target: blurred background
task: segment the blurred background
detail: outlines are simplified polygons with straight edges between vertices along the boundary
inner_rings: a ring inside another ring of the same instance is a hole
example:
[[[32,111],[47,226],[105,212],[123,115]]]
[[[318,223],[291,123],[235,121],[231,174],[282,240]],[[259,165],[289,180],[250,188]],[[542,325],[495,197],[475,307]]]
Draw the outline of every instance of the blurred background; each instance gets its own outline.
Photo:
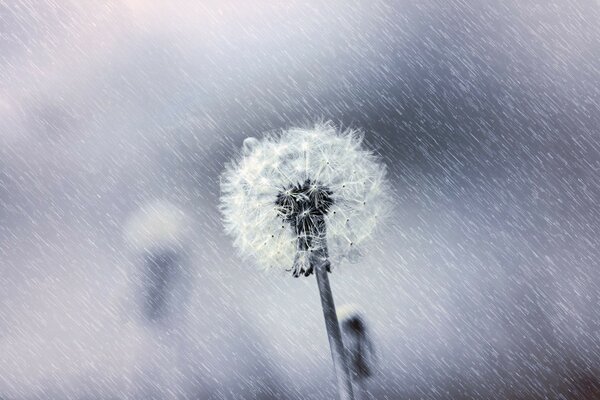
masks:
[[[110,0],[103,2],[1,0],[0,5],[0,399],[331,399],[336,395],[331,361],[315,279],[294,279],[284,271],[263,272],[239,257],[221,228],[219,209],[219,176],[226,162],[236,155],[245,137],[328,119],[342,127],[364,128],[366,145],[382,155],[395,191],[395,211],[369,253],[358,264],[338,265],[331,277],[336,303],[357,303],[368,321],[380,364],[367,386],[375,399],[600,399],[599,233],[600,229],[600,3],[594,0],[536,1],[294,1],[271,2]],[[185,226],[185,235],[148,255],[128,239],[128,226],[147,208],[167,211],[166,219]],[[169,271],[163,286],[151,285],[156,268]]]

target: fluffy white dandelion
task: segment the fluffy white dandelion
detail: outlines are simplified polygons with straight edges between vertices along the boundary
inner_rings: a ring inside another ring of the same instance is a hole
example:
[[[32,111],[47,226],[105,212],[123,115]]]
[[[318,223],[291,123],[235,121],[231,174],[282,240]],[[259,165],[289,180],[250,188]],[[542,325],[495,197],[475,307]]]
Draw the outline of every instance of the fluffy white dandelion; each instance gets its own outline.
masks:
[[[363,148],[361,132],[354,130],[338,131],[331,123],[317,124],[313,129],[292,129],[277,135],[268,135],[261,140],[250,138],[245,140],[241,158],[228,166],[222,178],[222,209],[226,230],[233,236],[235,244],[243,255],[254,258],[256,263],[266,268],[290,268],[294,277],[316,275],[336,374],[340,399],[353,399],[353,392],[343,342],[327,273],[332,261],[336,264],[346,259],[354,262],[387,212],[390,197],[386,181],[386,170],[373,153]]]
[[[363,251],[387,212],[390,198],[386,178],[386,169],[372,152],[363,148],[361,132],[354,130],[338,131],[331,123],[318,124],[312,129],[292,129],[279,135],[269,135],[261,140],[246,139],[241,159],[227,167],[222,180],[222,210],[227,232],[231,234],[239,251],[262,267],[293,269],[294,276],[307,275],[312,272],[309,262],[310,254],[322,250],[325,237],[328,254],[320,254],[336,265],[345,260],[354,262]]]

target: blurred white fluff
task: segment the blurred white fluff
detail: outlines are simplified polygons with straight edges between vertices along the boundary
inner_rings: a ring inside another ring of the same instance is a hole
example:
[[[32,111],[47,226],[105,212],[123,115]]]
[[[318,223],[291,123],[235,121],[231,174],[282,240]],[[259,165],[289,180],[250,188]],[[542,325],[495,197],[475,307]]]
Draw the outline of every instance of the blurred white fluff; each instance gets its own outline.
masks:
[[[363,319],[363,313],[360,307],[353,303],[348,303],[350,304],[345,304],[339,307],[337,311],[338,320],[342,323],[342,322],[351,320],[356,319]]]
[[[296,235],[287,223],[283,223],[276,204],[277,194],[289,187],[309,180],[325,186],[332,191],[333,204],[325,217],[327,245],[331,262],[337,264],[344,259],[355,261],[388,211],[390,204],[390,192],[386,178],[386,169],[372,152],[363,148],[361,131],[354,130],[339,131],[330,122],[317,124],[311,129],[294,128],[277,135],[268,135],[260,140],[253,138],[246,139],[240,158],[226,167],[221,182],[221,207],[226,231],[233,237],[235,245],[243,256],[253,258],[258,265],[267,268],[280,268],[289,269],[293,264],[297,252]]]
[[[126,240],[129,244],[136,252],[141,253],[153,252],[163,250],[174,250],[181,249],[184,245],[189,235],[189,225],[185,213],[174,205],[168,202],[160,200],[158,200],[145,204],[130,217],[125,226],[124,235]]]

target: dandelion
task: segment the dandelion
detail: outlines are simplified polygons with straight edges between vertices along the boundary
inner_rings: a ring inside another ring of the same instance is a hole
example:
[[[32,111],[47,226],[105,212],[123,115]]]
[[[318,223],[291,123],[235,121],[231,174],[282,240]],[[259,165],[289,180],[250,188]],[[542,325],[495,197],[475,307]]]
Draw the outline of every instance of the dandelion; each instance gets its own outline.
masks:
[[[170,316],[178,305],[177,297],[183,289],[177,286],[182,277],[184,247],[188,233],[187,221],[184,213],[173,205],[163,201],[156,201],[143,206],[130,218],[126,225],[125,232],[126,240],[141,260],[141,269],[139,275],[141,311],[142,316],[145,320],[153,323],[161,321]]]
[[[339,131],[330,123],[318,124],[312,129],[292,129],[277,135],[268,135],[261,140],[253,138],[245,139],[241,157],[226,168],[221,181],[222,190],[221,209],[223,213],[225,229],[234,238],[234,243],[242,255],[252,259],[263,268],[282,268],[290,271],[294,277],[316,275],[320,293],[341,399],[352,399],[352,390],[340,332],[327,273],[333,264],[338,266],[343,260],[356,261],[387,211],[389,204],[389,192],[386,180],[386,171],[373,153],[363,148],[361,132],[354,130]]]
[[[366,382],[374,373],[376,358],[373,344],[370,335],[366,320],[358,307],[350,304],[340,307],[338,314],[343,335],[349,369],[355,384],[356,391],[361,394],[359,398],[367,398],[367,392],[365,389]]]

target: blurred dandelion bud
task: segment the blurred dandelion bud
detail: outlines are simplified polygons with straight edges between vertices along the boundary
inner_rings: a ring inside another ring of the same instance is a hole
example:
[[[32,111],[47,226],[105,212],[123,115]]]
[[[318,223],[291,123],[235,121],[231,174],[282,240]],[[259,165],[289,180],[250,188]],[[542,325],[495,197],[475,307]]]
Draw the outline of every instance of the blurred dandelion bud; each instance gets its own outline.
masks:
[[[339,308],[338,316],[342,330],[347,354],[347,359],[349,367],[355,381],[362,381],[370,377],[374,374],[376,358],[367,323],[360,309],[356,305],[349,304]]]
[[[144,320],[154,322],[162,320],[174,312],[178,305],[178,298],[182,291],[178,286],[178,282],[182,280],[183,268],[183,254],[189,232],[188,224],[184,213],[170,203],[157,201],[145,205],[135,212],[126,224],[125,233],[126,240],[140,259],[141,268],[139,272],[139,295],[141,306],[141,312]]]
[[[338,263],[345,259],[353,261],[367,243],[389,208],[390,200],[385,168],[370,151],[363,149],[361,132],[353,130],[339,131],[330,123],[316,124],[313,129],[292,129],[277,135],[268,135],[261,140],[249,138],[244,141],[242,156],[227,167],[222,177],[221,186],[222,191],[221,206],[226,231],[233,237],[234,243],[241,253],[265,268],[283,268],[291,271],[294,277],[316,275],[337,380],[339,399],[353,399],[352,385],[328,276],[332,262]]]

